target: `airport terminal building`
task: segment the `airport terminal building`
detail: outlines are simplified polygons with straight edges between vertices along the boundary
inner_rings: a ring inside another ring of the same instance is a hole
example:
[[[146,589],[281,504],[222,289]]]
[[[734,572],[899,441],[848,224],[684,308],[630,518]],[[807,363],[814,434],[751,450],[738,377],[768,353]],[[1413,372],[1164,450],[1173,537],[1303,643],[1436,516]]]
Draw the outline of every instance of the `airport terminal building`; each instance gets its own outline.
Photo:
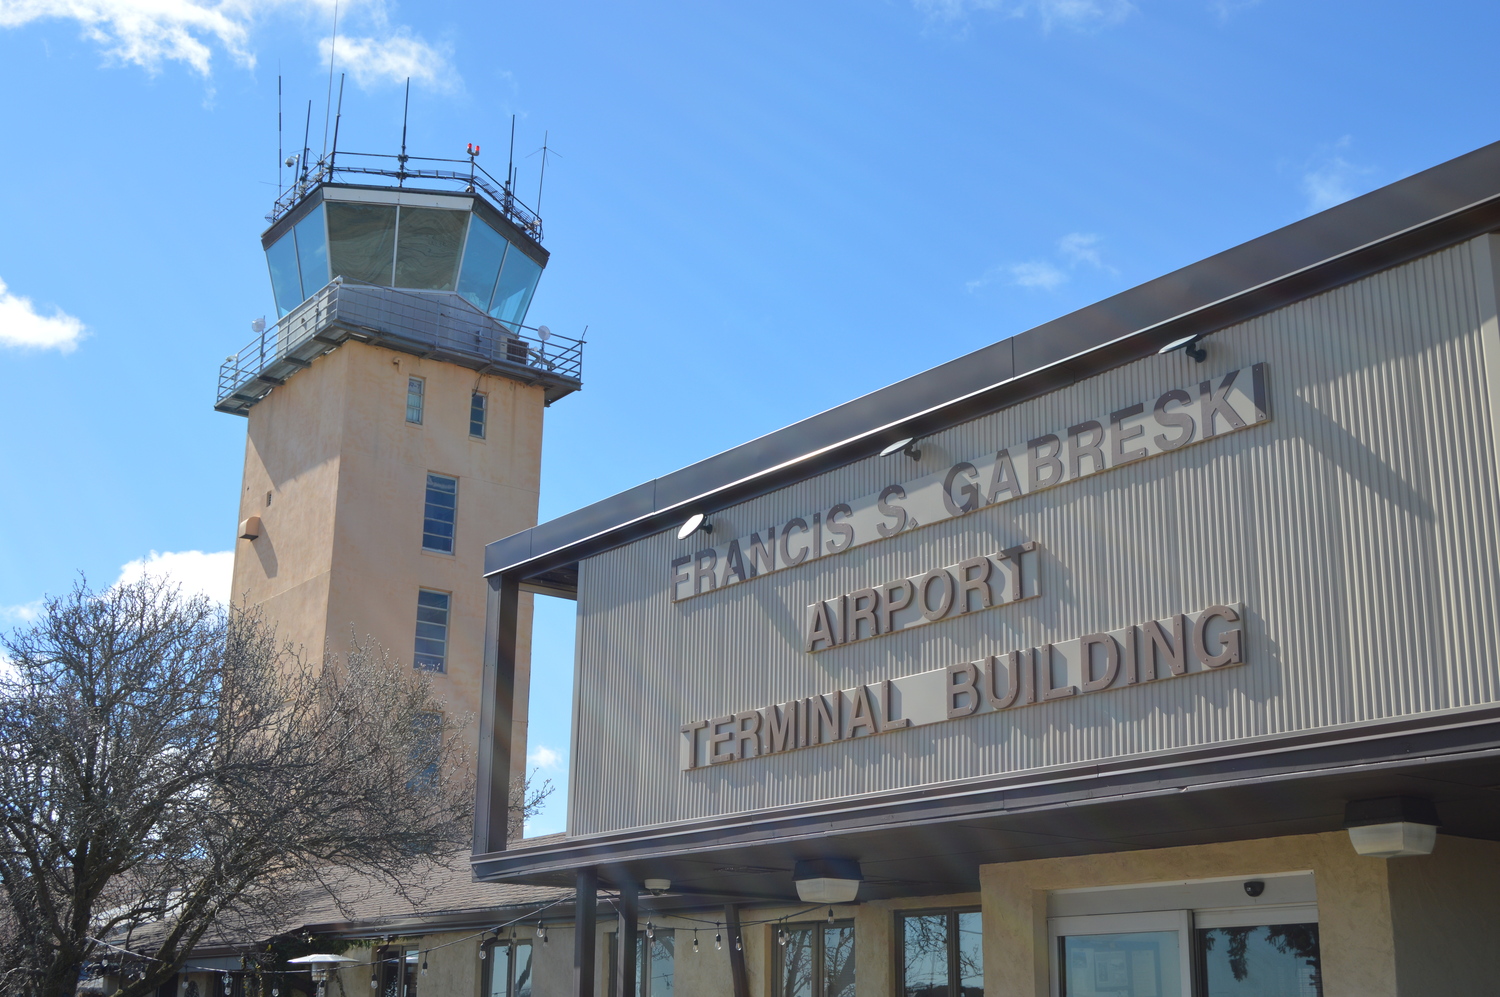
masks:
[[[570,924],[554,923],[530,983],[535,994],[771,997],[1363,997],[1494,992],[1493,938],[1500,898],[1500,144],[1467,155],[573,513],[491,543],[474,874],[482,881],[576,888]],[[505,816],[525,592],[577,599],[577,638],[568,833],[536,842],[506,842]],[[489,974],[484,997],[511,997],[513,981]]]

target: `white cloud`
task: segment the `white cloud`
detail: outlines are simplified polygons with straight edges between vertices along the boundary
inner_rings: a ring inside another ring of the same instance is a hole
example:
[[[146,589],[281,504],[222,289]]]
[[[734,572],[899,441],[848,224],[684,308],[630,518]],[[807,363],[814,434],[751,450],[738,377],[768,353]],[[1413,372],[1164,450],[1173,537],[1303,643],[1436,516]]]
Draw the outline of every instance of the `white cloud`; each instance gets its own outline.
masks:
[[[86,328],[81,321],[56,308],[51,316],[39,315],[30,299],[10,293],[3,280],[0,280],[0,345],[25,349],[55,349],[64,353],[72,352],[84,334]],[[6,9],[0,5],[0,17]]]
[[[1342,153],[1352,145],[1352,137],[1344,136],[1336,142],[1320,150],[1305,166],[1301,179],[1302,190],[1307,199],[1307,211],[1314,214],[1354,197],[1364,185],[1360,179],[1374,172],[1372,168],[1357,165],[1346,159]]]
[[[528,761],[531,765],[544,770],[558,768],[563,759],[562,754],[555,750],[544,746],[539,745],[528,754]]]
[[[978,278],[966,282],[966,289],[971,293],[991,284],[999,283],[1031,289],[1053,291],[1070,280],[1070,273],[1048,260],[1033,260],[1016,263],[1001,264],[991,268]],[[1062,237],[1057,244],[1058,253],[1070,270],[1084,264],[1104,272],[1117,275],[1117,270],[1103,260],[1098,247],[1102,240],[1098,234],[1074,232]]]
[[[404,30],[399,30],[389,37],[339,37],[334,50],[337,66],[344,68],[359,85],[366,87],[383,83],[400,83],[408,79],[441,90],[453,89],[457,77],[446,53]],[[324,61],[328,60],[331,38],[324,38],[319,44]]]
[[[166,552],[162,553],[152,550],[147,557],[131,561],[123,566],[115,585],[132,583],[147,577],[167,579],[179,585],[184,596],[202,594],[223,606],[230,602],[232,585],[233,551],[207,552],[198,551]]]
[[[1129,0],[912,0],[914,6],[934,20],[951,22],[966,21],[971,12],[986,11],[1014,19],[1036,17],[1047,31],[1058,25],[1077,30],[1087,30],[1111,26],[1122,21],[1137,9]]]
[[[1058,243],[1058,250],[1071,266],[1086,264],[1103,271],[1116,273],[1115,268],[1105,263],[1098,250],[1098,246],[1102,239],[1098,234],[1074,232],[1064,236]]]
[[[35,621],[40,615],[44,607],[44,600],[38,599],[31,602],[9,606],[0,606],[0,621],[9,624],[23,624]]]
[[[252,34],[272,15],[278,13],[327,27],[332,18],[333,0],[47,0],[0,0],[0,28],[16,28],[42,20],[69,20],[78,23],[85,37],[103,47],[108,58],[156,73],[167,63],[182,63],[206,78],[210,76],[216,51],[242,67],[255,68]],[[405,79],[442,89],[452,89],[456,76],[447,57],[403,27],[390,25],[388,0],[345,0],[340,6],[340,31],[346,18],[356,31],[365,30],[366,36],[339,37],[336,66],[345,67],[358,85],[367,85]],[[315,43],[322,66],[327,66],[328,37]]]

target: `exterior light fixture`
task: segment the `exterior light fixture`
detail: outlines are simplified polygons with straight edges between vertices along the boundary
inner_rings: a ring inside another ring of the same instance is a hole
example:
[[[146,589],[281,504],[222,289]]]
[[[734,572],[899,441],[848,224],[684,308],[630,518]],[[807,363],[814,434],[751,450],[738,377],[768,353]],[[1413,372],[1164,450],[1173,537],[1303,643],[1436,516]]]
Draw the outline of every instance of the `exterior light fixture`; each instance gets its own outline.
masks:
[[[720,932],[716,931],[715,938],[715,946],[716,950],[722,950],[722,938]]]
[[[643,885],[646,890],[654,895],[659,896],[670,889],[671,883],[670,879],[656,878],[648,878],[643,881]]]
[[[1349,802],[1346,807],[1344,826],[1357,853],[1365,857],[1388,858],[1430,855],[1433,850],[1439,821],[1434,807],[1430,800],[1411,797],[1391,797]]]
[[[857,895],[862,876],[858,862],[852,859],[828,858],[824,859],[800,860],[795,864],[794,873],[798,895],[803,902],[822,904],[839,904],[853,902]]]
[[[684,541],[699,531],[705,534],[711,534],[713,530],[712,524],[707,522],[705,514],[699,512],[692,515],[682,524],[677,533],[677,538]]]
[[[336,970],[340,965],[354,963],[354,959],[334,954],[312,954],[288,960],[288,965],[299,966],[306,966],[311,972],[312,979],[316,982],[319,997],[323,995],[330,970]],[[226,991],[228,983],[228,977],[226,973]],[[377,985],[372,978],[372,986]]]
[[[1180,350],[1198,363],[1204,362],[1207,357],[1206,350],[1198,345],[1202,337],[1200,333],[1172,341],[1158,350],[1158,355],[1163,355]]]
[[[544,922],[538,921],[537,926],[537,933],[543,943],[547,943],[548,939]]]
[[[921,451],[914,446],[915,438],[904,438],[889,445],[880,452],[879,456],[884,457],[900,453],[904,454],[915,461],[920,459]]]

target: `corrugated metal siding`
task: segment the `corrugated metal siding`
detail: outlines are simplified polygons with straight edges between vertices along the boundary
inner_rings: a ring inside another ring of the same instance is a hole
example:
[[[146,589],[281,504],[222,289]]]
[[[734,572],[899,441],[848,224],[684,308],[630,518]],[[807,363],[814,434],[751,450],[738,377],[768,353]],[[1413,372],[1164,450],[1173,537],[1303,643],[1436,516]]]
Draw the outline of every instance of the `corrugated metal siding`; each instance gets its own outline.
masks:
[[[1179,354],[1139,362],[923,440],[920,467],[903,457],[871,458],[714,515],[716,536],[736,536],[1020,440],[1155,397],[1163,390],[1263,360],[1270,364],[1271,422],[674,605],[667,599],[669,561],[693,547],[666,532],[582,563],[570,832],[581,835],[1110,757],[1491,703],[1497,699],[1497,554],[1495,457],[1470,248],[1464,244],[1221,332],[1207,340],[1211,359],[1201,367]],[[691,771],[679,771],[680,724],[1222,603],[1243,602],[1248,616],[1245,667]],[[812,601],[1034,539],[1042,545],[1041,598],[811,655],[801,651],[801,612]]]

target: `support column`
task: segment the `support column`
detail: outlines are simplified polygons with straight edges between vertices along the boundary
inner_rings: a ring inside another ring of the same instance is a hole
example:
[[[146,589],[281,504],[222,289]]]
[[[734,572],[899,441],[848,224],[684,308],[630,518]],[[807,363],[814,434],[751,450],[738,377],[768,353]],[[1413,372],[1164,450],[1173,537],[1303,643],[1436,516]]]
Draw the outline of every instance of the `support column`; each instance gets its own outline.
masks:
[[[575,901],[575,939],[573,997],[595,997],[597,936],[596,938],[598,874],[594,867],[578,869],[576,876]]]
[[[637,952],[638,944],[639,890],[637,884],[625,879],[619,885],[620,901],[618,913],[618,931],[616,939],[616,964],[613,968],[614,976],[614,997],[637,997],[638,990],[639,970]]]
[[[507,846],[510,808],[514,694],[518,621],[519,581],[498,576],[486,579],[488,584],[484,667],[481,704],[473,852],[479,854],[503,851]]]
[[[746,965],[742,940],[738,905],[730,904],[725,907],[726,928],[728,932],[729,952],[733,991],[733,997],[750,997]]]

